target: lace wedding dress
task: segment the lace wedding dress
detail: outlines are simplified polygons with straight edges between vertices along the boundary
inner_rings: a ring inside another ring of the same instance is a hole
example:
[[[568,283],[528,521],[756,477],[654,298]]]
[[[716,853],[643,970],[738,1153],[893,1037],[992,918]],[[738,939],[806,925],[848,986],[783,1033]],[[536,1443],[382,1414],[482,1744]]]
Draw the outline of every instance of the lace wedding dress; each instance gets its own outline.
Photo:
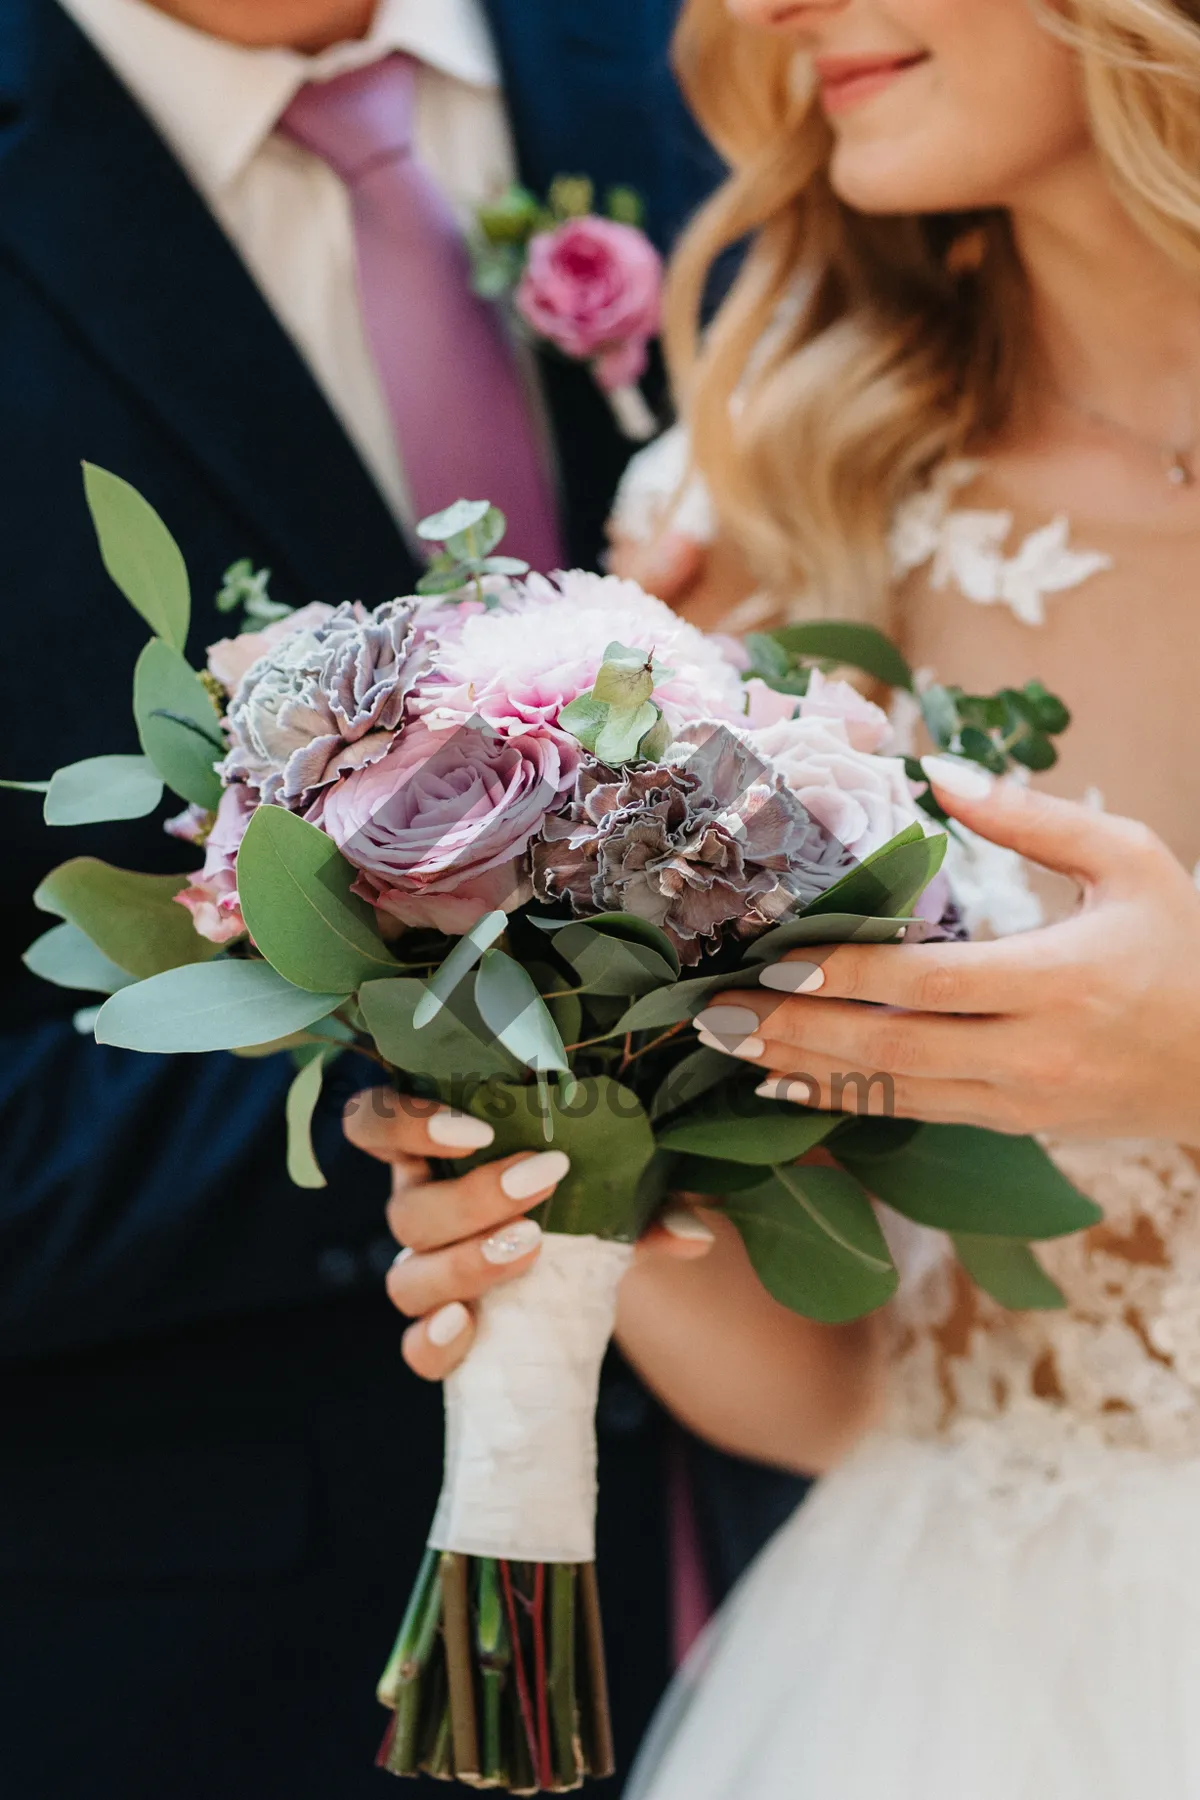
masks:
[[[693,1653],[653,1727],[626,1796],[639,1800],[1200,1800],[1200,1156],[1167,1142],[1049,1143],[1063,1171],[1104,1207],[1103,1225],[1038,1250],[1068,1301],[1063,1312],[1007,1314],[968,1284],[939,1234],[886,1217],[903,1280],[887,1319],[890,1377],[883,1421],[771,1542]],[[1055,520],[1007,552],[1012,517],[953,505],[973,471],[957,464],[898,516],[892,549],[898,579],[922,567],[930,582],[1038,624],[1045,600],[1109,566],[1107,558],[1072,549],[1066,520]],[[1037,904],[1014,854],[984,847],[958,869],[975,915],[1003,931],[1037,923]]]

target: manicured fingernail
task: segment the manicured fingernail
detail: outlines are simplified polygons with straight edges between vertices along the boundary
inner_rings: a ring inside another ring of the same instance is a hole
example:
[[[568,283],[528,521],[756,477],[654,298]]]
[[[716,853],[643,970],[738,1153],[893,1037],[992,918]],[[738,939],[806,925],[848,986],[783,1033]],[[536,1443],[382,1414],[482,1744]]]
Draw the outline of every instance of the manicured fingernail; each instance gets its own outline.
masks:
[[[395,1269],[401,1266],[405,1263],[413,1256],[414,1252],[411,1247],[405,1247],[400,1250],[390,1265],[391,1269]]]
[[[436,1347],[445,1347],[459,1337],[468,1323],[470,1316],[466,1307],[461,1302],[455,1301],[445,1305],[429,1317],[426,1323],[426,1334],[429,1342]]]
[[[543,1234],[540,1227],[534,1220],[522,1219],[513,1222],[485,1240],[481,1248],[484,1260],[493,1265],[502,1265],[521,1259],[537,1247]]]
[[[676,1238],[691,1242],[713,1243],[716,1235],[696,1214],[686,1207],[672,1207],[662,1214],[659,1221],[663,1229]]]
[[[824,970],[821,966],[801,961],[786,961],[767,966],[760,973],[760,984],[768,988],[787,993],[811,993],[820,989],[826,980]]]
[[[503,1173],[500,1179],[501,1190],[512,1200],[525,1200],[557,1185],[570,1168],[570,1160],[564,1152],[555,1150],[536,1154],[512,1166]]]
[[[951,796],[969,800],[982,799],[991,792],[995,777],[979,765],[957,757],[929,755],[921,758],[921,767],[935,786]]]
[[[698,1041],[702,1046],[727,1055],[753,1060],[761,1058],[765,1050],[763,1039],[753,1035],[741,1038],[719,1038],[700,1027],[697,1033]]]
[[[754,1090],[757,1096],[764,1098],[812,1108],[820,1102],[820,1088],[817,1082],[808,1078],[793,1078],[780,1077],[767,1079]]]
[[[431,1115],[427,1121],[428,1134],[433,1141],[443,1147],[461,1150],[474,1150],[486,1148],[494,1142],[495,1132],[489,1124],[470,1115],[444,1108]]]
[[[725,1005],[717,1005],[703,1010],[695,1016],[694,1023],[698,1029],[702,1029],[719,1038],[743,1038],[759,1029],[759,1018],[756,1012],[744,1007]]]

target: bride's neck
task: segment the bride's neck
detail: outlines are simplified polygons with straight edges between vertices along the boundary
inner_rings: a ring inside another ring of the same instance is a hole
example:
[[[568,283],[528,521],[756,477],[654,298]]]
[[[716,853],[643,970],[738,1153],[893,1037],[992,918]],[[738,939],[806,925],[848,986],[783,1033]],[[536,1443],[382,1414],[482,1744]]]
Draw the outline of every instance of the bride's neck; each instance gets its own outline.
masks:
[[[1031,293],[1034,346],[1041,384],[1058,398],[1100,411],[1145,434],[1166,440],[1200,432],[1200,281],[1188,277],[1161,248],[1147,238],[1114,195],[1094,157],[1058,172],[1058,176],[1012,210],[1014,234]]]

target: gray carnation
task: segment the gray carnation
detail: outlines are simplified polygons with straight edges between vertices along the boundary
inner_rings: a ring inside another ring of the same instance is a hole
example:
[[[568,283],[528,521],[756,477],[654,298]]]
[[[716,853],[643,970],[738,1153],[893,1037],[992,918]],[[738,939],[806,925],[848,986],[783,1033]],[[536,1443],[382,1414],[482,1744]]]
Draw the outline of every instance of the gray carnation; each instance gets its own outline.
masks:
[[[588,758],[581,766],[572,798],[563,812],[547,819],[533,853],[534,890],[545,902],[567,897],[576,915],[619,909],[649,920],[667,932],[685,964],[693,964],[727,934],[750,938],[823,893],[854,864],[848,852],[808,812],[777,774],[731,731],[721,727],[698,733],[684,760],[614,771]]]
[[[292,631],[247,670],[227,711],[230,748],[221,771],[227,782],[245,782],[258,789],[263,799],[302,810],[319,788],[385,754],[402,719],[406,697],[428,665],[428,651],[414,646],[415,601],[395,600],[369,612],[358,603],[340,605],[323,624]]]

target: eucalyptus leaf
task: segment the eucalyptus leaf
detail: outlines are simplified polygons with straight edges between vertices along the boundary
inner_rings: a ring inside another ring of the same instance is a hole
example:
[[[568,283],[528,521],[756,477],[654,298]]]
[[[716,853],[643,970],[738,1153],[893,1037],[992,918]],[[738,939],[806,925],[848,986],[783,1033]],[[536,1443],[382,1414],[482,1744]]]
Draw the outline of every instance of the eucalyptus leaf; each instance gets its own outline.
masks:
[[[793,1163],[774,1167],[775,1178],[800,1204],[819,1228],[844,1251],[860,1260],[877,1274],[893,1270],[893,1262],[868,1194],[861,1184],[843,1168]]]
[[[380,936],[372,908],[350,891],[357,874],[326,833],[281,806],[261,805],[254,811],[236,857],[237,889],[242,912],[257,948],[279,973],[298,987],[324,992],[352,992],[362,982],[398,971],[398,966]]]
[[[661,1199],[661,1184],[648,1184],[643,1180],[655,1156],[655,1141],[646,1115],[633,1091],[605,1075],[576,1080],[569,1103],[552,1087],[548,1098],[553,1145],[567,1154],[571,1166],[551,1197],[532,1213],[545,1229],[577,1235],[590,1234],[626,1242],[636,1241]],[[475,1161],[491,1161],[523,1149],[544,1150],[546,1134],[535,1087],[495,1081],[481,1088],[470,1103],[470,1110],[493,1125],[496,1140]]]
[[[719,1199],[730,1194],[762,1185],[762,1166],[738,1163],[728,1160],[684,1154],[675,1157],[671,1172],[671,1186],[677,1192]]]
[[[591,929],[627,942],[641,944],[653,951],[670,966],[677,977],[680,970],[679,956],[672,941],[662,928],[647,920],[630,913],[611,911],[591,915],[583,922]],[[533,921],[544,927],[557,931],[567,927],[574,921],[547,921]]]
[[[104,1004],[96,1023],[97,1042],[153,1053],[200,1053],[252,1045],[301,1030],[341,1005],[349,996],[335,993],[316,994],[290,984],[266,962],[224,959],[205,964],[172,969],[119,991]]]
[[[747,946],[746,958],[750,963],[773,961],[792,949],[812,945],[849,943],[886,944],[901,942],[911,935],[920,935],[921,925],[910,918],[867,917],[859,914],[841,913],[817,914],[805,913],[770,930]]]
[[[416,533],[422,540],[445,543],[457,534],[482,521],[491,509],[491,504],[488,500],[472,501],[460,499],[441,511],[421,519],[415,526]]]
[[[152,639],[144,648],[135,667],[133,709],[143,750],[168,787],[182,798],[208,810],[217,810],[223,792],[214,765],[226,752],[219,721],[204,684],[179,652],[160,639]]]
[[[325,1067],[325,1053],[318,1051],[300,1068],[289,1087],[285,1107],[287,1131],[287,1166],[289,1177],[296,1186],[309,1189],[323,1188],[328,1184],[313,1150],[311,1131],[313,1115],[322,1089]]]
[[[109,994],[129,984],[134,978],[109,958],[75,925],[65,922],[44,933],[23,953],[22,962],[33,974],[60,987]]]
[[[658,1029],[693,1018],[704,1006],[712,993],[739,987],[758,986],[759,969],[732,971],[678,981],[668,987],[659,988],[637,1000],[620,1017],[614,1027],[615,1034],[641,1030]]]
[[[840,1122],[839,1116],[763,1099],[740,1087],[724,1092],[697,1113],[677,1119],[657,1134],[661,1148],[744,1163],[770,1165],[795,1161],[825,1139]]]
[[[560,1036],[547,1007],[526,970],[504,952],[492,949],[484,953],[475,979],[474,997],[481,1016],[498,1041],[513,1055],[535,1071],[569,1070],[569,1062]]]
[[[650,1117],[655,1123],[684,1107],[729,1077],[729,1059],[722,1053],[702,1047],[689,1053],[670,1069],[655,1092],[650,1109]]]
[[[35,905],[76,925],[110,961],[139,980],[182,965],[204,963],[218,954],[218,948],[196,932],[191,915],[174,897],[189,883],[186,875],[151,875],[118,869],[95,858],[81,857],[65,862],[47,876],[34,894]]]
[[[490,505],[480,519],[456,532],[444,541],[446,549],[450,554],[475,561],[485,557],[502,541],[507,527],[507,521],[502,511],[494,505]]]
[[[677,963],[666,961],[658,951],[641,942],[624,940],[616,935],[597,930],[591,922],[578,922],[567,926],[554,937],[555,950],[574,967],[583,986],[592,994],[636,996],[676,982]]]
[[[40,781],[35,780],[25,781],[10,779],[0,779],[0,788],[5,790],[47,794],[51,784],[50,780]]]
[[[503,933],[508,923],[508,915],[499,909],[488,913],[466,932],[447,956],[428,984],[426,993],[416,1008],[413,1023],[418,1030],[429,1024],[440,1010],[458,985],[477,964],[486,950],[490,948]]]
[[[939,749],[946,750],[954,743],[960,724],[957,707],[952,693],[944,686],[933,684],[922,691],[919,697],[921,711],[930,736]]]
[[[843,1323],[878,1309],[893,1295],[899,1282],[894,1268],[876,1269],[835,1241],[776,1175],[756,1187],[733,1192],[722,1208],[743,1239],[752,1264],[765,1288],[782,1304],[800,1315],[825,1323]]]
[[[650,660],[644,651],[629,653],[624,653],[609,660],[608,652],[597,674],[591,693],[593,700],[607,703],[618,710],[635,709],[650,699],[654,686],[654,676],[648,664]]]
[[[782,627],[768,634],[784,649],[794,655],[830,661],[859,669],[891,686],[911,691],[913,683],[912,670],[890,639],[873,627],[851,622],[817,620]]]
[[[147,757],[132,755],[106,755],[86,759],[59,769],[49,783],[43,814],[47,825],[64,826],[143,817],[157,807],[163,797],[163,781]]]
[[[953,1239],[958,1258],[972,1281],[1000,1304],[1011,1310],[1060,1310],[1067,1304],[1062,1292],[1042,1268],[1029,1245],[1012,1239],[955,1233]]]
[[[164,643],[182,653],[185,647],[190,621],[190,592],[186,566],[178,546],[156,511],[127,481],[86,461],[83,466],[85,492],[106,570],[124,596]]]
[[[595,740],[594,753],[600,761],[615,767],[636,757],[642,739],[657,726],[660,717],[659,710],[652,701],[647,700],[639,705],[627,708],[609,706],[608,715]]]
[[[523,1067],[493,1036],[481,1018],[468,985],[459,985],[429,1024],[419,1028],[414,1023],[416,1011],[429,990],[425,981],[405,977],[364,982],[357,995],[365,1025],[382,1056],[397,1068],[413,1074],[427,1075],[440,1082],[451,1082],[463,1089],[497,1075],[517,1075]]]
[[[596,740],[608,719],[610,709],[606,703],[594,701],[589,695],[581,695],[564,707],[559,716],[559,724],[570,732],[589,750],[594,750]]]
[[[906,1144],[887,1155],[858,1160],[843,1139],[838,1146],[838,1158],[879,1199],[916,1222],[943,1230],[1026,1241],[1064,1236],[1099,1222],[1102,1211],[1075,1189],[1032,1138],[1006,1135],[971,1126],[924,1124]]]
[[[804,910],[804,917],[846,913],[877,917],[899,917],[908,914],[941,867],[948,841],[943,833],[926,838],[919,824],[914,823],[864,860]]]

